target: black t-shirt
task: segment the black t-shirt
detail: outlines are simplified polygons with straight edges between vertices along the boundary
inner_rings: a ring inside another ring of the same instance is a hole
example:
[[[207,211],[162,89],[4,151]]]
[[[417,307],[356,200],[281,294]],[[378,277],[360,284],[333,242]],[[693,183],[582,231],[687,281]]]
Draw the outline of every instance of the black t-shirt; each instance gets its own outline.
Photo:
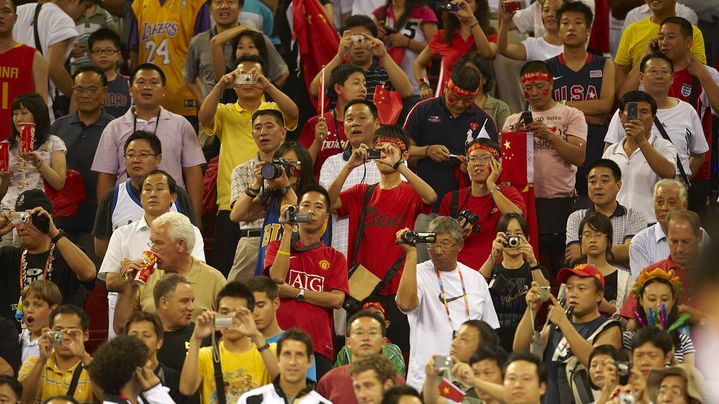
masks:
[[[15,376],[17,376],[19,368],[21,364],[21,348],[19,343],[18,334],[16,326],[17,322],[16,321],[0,317],[0,358],[4,359],[12,368]]]
[[[604,297],[608,302],[616,301],[617,297],[618,281],[618,275],[617,271],[616,271],[604,277],[605,280]]]
[[[83,307],[87,292],[94,288],[94,280],[89,282],[81,282],[67,264],[57,248],[55,248],[51,265],[46,276],[44,272],[48,259],[49,251],[39,254],[27,254],[26,280],[24,285],[39,279],[44,279],[52,281],[58,286],[63,298],[63,304],[73,304]],[[0,295],[0,316],[7,318],[15,322],[15,313],[20,296],[21,289],[20,284],[21,261],[22,249],[12,246],[0,247],[0,284],[3,291]]]
[[[492,268],[492,280],[490,280],[490,292],[495,310],[501,328],[496,330],[501,342],[502,347],[511,352],[516,328],[520,321],[526,309],[526,303],[525,296],[531,285],[532,277],[530,266],[525,262],[519,269],[505,269],[500,262]],[[550,278],[545,268],[540,268],[546,279]]]
[[[177,331],[168,331],[164,332],[164,342],[162,348],[157,353],[159,362],[176,371],[181,372],[189,345],[191,337],[194,331],[194,323],[190,323],[188,326]],[[205,338],[202,342],[201,346],[209,346],[211,343],[209,338]]]
[[[92,233],[94,237],[104,240],[109,240],[113,232],[112,217],[111,213],[114,193],[114,188],[106,192],[97,209],[94,226]],[[196,219],[192,203],[186,191],[183,187],[177,186],[177,199],[178,211],[186,215],[190,220],[193,225],[196,225]],[[140,198],[141,190],[131,185],[130,189],[134,196],[139,200]]]
[[[196,394],[191,397],[187,397],[179,393],[180,372],[175,370],[160,362],[158,367],[155,370],[155,374],[158,375],[163,386],[168,388],[170,396],[172,397],[176,404],[199,404],[199,394]]]

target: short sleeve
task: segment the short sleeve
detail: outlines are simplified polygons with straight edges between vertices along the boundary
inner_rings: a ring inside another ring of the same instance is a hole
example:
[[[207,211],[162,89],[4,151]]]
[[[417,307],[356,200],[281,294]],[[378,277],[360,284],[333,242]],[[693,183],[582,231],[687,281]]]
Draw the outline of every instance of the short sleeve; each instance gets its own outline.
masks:
[[[627,213],[629,217],[627,229],[626,228],[625,240],[634,236],[647,227],[647,220],[643,213],[637,210],[629,209]]]
[[[337,212],[338,216],[343,217],[347,216],[350,210],[356,206],[360,205],[364,201],[357,198],[363,198],[365,190],[370,186],[366,184],[358,184],[340,193],[339,198],[341,202],[342,206]]]
[[[421,6],[414,9],[413,13],[416,18],[420,19],[422,23],[438,23],[438,19],[435,13],[430,7],[426,6]]]
[[[676,166],[677,162],[677,151],[675,146],[669,141],[662,138],[657,138],[653,145],[653,147],[673,165],[675,170],[678,168]]]
[[[419,119],[418,107],[422,104],[416,104],[410,111],[406,119],[403,127],[407,132],[410,137],[415,143],[419,145],[417,138],[418,137],[419,123],[420,117]]]
[[[569,120],[567,130],[567,136],[573,136],[581,139],[585,141],[587,140],[587,125],[585,117],[581,111],[572,107],[568,107],[571,108],[569,115]]]
[[[270,80],[275,81],[281,76],[287,72],[288,72],[288,66],[282,58],[278,51],[277,51],[270,38],[263,34],[263,38],[267,49],[269,62],[268,65],[268,73]]]
[[[273,264],[276,258],[277,253],[281,240],[272,240],[268,245],[265,252],[265,259],[263,267],[265,271],[263,271],[266,276],[269,276],[270,268]]]
[[[17,380],[21,382],[21,383],[26,379],[38,360],[38,356],[31,356],[25,360],[19,370]]]
[[[520,114],[512,114],[507,117],[504,123],[502,130],[502,132],[510,132],[519,120]]]
[[[246,187],[242,181],[242,176],[241,172],[245,170],[244,163],[234,168],[231,173],[231,189],[230,204],[231,206],[241,197],[242,193]]]
[[[704,40],[702,32],[693,24],[693,39],[692,46],[691,50],[693,55],[696,60],[703,64],[707,63]]]
[[[521,212],[522,216],[527,217],[527,211],[526,204],[524,198],[520,192],[513,186],[504,186],[500,188],[501,193],[515,205]]]
[[[634,33],[637,23],[634,23],[623,30],[618,47],[616,55],[613,62],[617,65],[632,67],[633,65],[633,59],[631,55],[631,46],[634,40]]]
[[[582,214],[584,210],[576,211],[571,213],[567,220],[566,229],[566,246],[580,242],[579,240],[578,232]]]
[[[114,193],[114,186],[112,189],[106,192],[98,206],[92,235],[96,238],[103,240],[108,240],[112,233],[112,223],[110,211],[112,201]]]
[[[345,295],[349,295],[347,261],[345,256],[340,252],[336,250],[333,250],[333,255],[331,265],[332,270],[330,278],[328,280],[327,287],[327,291],[336,290],[342,291]]]
[[[690,154],[701,154],[707,152],[709,148],[705,135],[703,126],[695,109],[691,105],[687,104],[685,107],[689,116],[689,120],[688,124],[691,135],[689,147]]]
[[[306,121],[306,122],[303,126],[299,137],[298,142],[304,146],[304,147],[309,149],[314,141],[315,136],[314,135],[315,128],[318,122],[318,118],[319,117],[315,116]]]
[[[63,140],[59,137],[55,135],[50,135],[47,142],[48,148],[48,153],[51,154],[57,151],[64,152],[62,153],[67,153],[67,148]]]
[[[534,11],[534,7],[530,6],[516,12],[512,19],[518,31],[523,34],[527,34],[533,31],[534,16],[533,15]]]
[[[182,134],[182,152],[181,163],[183,168],[198,166],[206,163],[204,155],[197,136],[191,124],[186,119],[182,118],[181,128]]]
[[[183,76],[186,81],[192,84],[199,75],[199,58],[196,49],[198,40],[198,36],[203,34],[199,34],[193,37],[189,45],[188,52],[183,69]]]
[[[530,61],[538,59],[537,54],[540,50],[539,38],[532,37],[528,37],[519,43],[525,48],[525,61]]]
[[[615,111],[614,115],[613,115],[608,127],[604,140],[605,143],[612,144],[618,143],[625,135],[623,127],[621,125],[621,121],[619,115],[619,111]]]
[[[439,214],[441,216],[450,216],[452,215],[451,208],[451,199],[453,192],[449,192],[445,194],[440,203]]]
[[[120,147],[118,144],[117,137],[121,118],[117,118],[106,126],[102,133],[92,165],[92,171],[114,175],[118,175],[120,164],[117,151]]]

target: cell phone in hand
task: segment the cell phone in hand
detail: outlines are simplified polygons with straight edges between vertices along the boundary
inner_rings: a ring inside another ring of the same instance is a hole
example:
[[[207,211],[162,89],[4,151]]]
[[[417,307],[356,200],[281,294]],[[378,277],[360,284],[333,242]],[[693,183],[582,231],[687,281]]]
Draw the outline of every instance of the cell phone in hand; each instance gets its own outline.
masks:
[[[637,110],[638,106],[636,102],[630,102],[628,103],[627,104],[627,118],[630,122],[637,119]]]
[[[502,3],[503,11],[508,13],[510,12],[514,12],[519,10],[522,9],[522,5],[523,5],[521,1],[508,1]]]
[[[533,122],[533,119],[531,111],[523,111],[521,114],[520,118],[523,123],[525,127],[529,125]]]

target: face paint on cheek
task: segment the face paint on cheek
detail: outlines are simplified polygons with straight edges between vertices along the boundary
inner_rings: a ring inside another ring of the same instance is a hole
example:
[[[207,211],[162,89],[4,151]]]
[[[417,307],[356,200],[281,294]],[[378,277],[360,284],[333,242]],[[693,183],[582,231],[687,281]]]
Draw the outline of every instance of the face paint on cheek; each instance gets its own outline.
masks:
[[[529,99],[530,97],[530,92],[526,90],[523,90],[524,97],[525,99]]]
[[[540,94],[544,97],[546,97],[548,96],[550,92],[549,88],[545,88],[540,90]]]
[[[449,93],[447,95],[447,102],[451,104],[455,104],[457,101],[457,99]]]

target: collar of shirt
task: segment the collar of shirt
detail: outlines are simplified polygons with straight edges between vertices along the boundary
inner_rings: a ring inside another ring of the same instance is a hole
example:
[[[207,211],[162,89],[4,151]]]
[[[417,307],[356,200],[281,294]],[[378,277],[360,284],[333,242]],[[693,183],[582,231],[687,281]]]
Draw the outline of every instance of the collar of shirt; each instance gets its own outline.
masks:
[[[264,93],[261,97],[261,102],[258,108],[254,110],[252,110],[246,109],[239,104],[239,101],[235,102],[233,105],[237,112],[241,113],[245,113],[246,112],[250,114],[251,114],[255,111],[265,109],[272,109],[270,105],[266,105],[270,103],[268,103],[265,98],[265,97]]]
[[[123,117],[124,122],[131,125],[133,124],[135,117],[134,113],[133,108],[129,108]],[[171,119],[170,112],[164,108],[165,107],[160,106],[160,119],[167,120]],[[144,120],[140,118],[137,118],[138,122],[148,123],[152,123],[156,120],[156,116],[148,120]]]
[[[143,214],[142,218],[138,221],[136,223],[136,231],[138,231],[149,230],[150,228],[147,222],[146,221],[144,214]]]
[[[297,394],[294,398],[296,400],[308,394],[315,389],[315,384],[311,379],[306,379],[306,387]],[[280,376],[277,376],[272,383],[274,387],[276,393],[282,398],[286,398],[285,394],[282,390],[280,386]]]
[[[658,243],[662,240],[666,240],[666,236],[664,232],[659,223],[654,223],[656,224],[652,225],[654,232],[654,238],[656,243]]]
[[[46,363],[45,368],[59,375],[64,374],[70,374],[74,373],[76,367],[82,363],[79,359],[74,365],[69,368],[65,370],[59,369],[55,360],[56,356],[56,352],[52,352]]]
[[[613,212],[609,217],[611,220],[611,218],[624,216],[627,212],[626,208],[617,202],[617,206]],[[593,203],[588,210],[591,212],[595,212],[595,209]]]
[[[72,124],[80,124],[86,127],[95,126],[100,126],[105,127],[111,121],[115,119],[115,118],[108,114],[103,110],[98,118],[91,125],[85,125],[79,118],[79,116],[76,111],[70,114],[69,123]]]
[[[626,140],[627,140],[626,133],[623,139],[612,147],[614,147],[612,154],[618,154],[622,155],[629,157],[626,153],[623,146]],[[648,137],[648,141],[653,147],[656,139],[657,139],[657,135],[653,133],[651,133],[649,139]],[[634,155],[635,153],[636,155],[636,149],[635,151]]]

